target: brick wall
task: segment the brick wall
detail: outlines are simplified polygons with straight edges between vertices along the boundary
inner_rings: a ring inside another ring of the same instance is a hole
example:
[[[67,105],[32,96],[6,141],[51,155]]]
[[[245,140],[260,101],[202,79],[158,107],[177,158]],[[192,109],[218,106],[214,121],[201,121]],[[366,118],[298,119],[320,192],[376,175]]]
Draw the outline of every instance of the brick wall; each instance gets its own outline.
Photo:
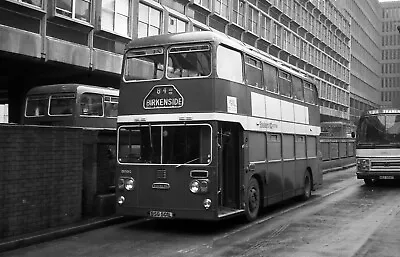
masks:
[[[15,236],[57,226],[70,224],[81,219],[82,207],[82,174],[83,152],[83,130],[75,128],[62,128],[10,125],[0,125],[0,238]]]
[[[101,208],[106,208],[110,210],[105,213],[110,214],[115,213],[114,207],[115,201],[106,204],[99,201],[98,197],[104,195],[113,193],[114,191],[112,187],[115,183],[114,179],[116,166],[116,130],[84,130],[83,151],[83,194],[82,198],[83,202],[83,217],[101,216],[104,212]]]

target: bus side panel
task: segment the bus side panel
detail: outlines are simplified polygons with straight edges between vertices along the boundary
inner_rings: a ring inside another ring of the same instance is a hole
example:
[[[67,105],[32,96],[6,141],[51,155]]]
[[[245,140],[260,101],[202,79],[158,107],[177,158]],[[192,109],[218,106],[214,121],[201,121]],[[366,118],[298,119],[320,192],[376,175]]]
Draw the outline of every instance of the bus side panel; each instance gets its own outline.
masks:
[[[115,118],[100,117],[92,116],[94,117],[86,116],[80,116],[76,118],[76,122],[77,126],[82,127],[90,127],[103,128],[116,129],[117,125],[117,119]]]
[[[313,181],[314,186],[317,187],[322,184],[322,172],[320,169],[320,158],[317,153],[317,152],[319,145],[319,137],[313,136],[307,136],[306,139],[307,147],[308,167],[310,167],[312,173]]]
[[[302,192],[304,178],[304,174],[307,169],[307,160],[305,159],[299,159],[301,160],[296,160],[296,164],[295,179],[295,194],[298,195],[302,193],[303,191]]]
[[[251,103],[247,100],[250,99],[250,92],[247,86],[241,84],[220,79],[215,79],[215,108],[216,112],[236,113],[238,114],[251,115]]]
[[[309,113],[309,124],[313,126],[320,126],[320,116],[319,107],[318,109],[315,105],[308,107]]]
[[[268,201],[268,205],[273,204],[279,202],[283,199],[283,171],[282,169],[283,165],[281,161],[277,162],[270,162],[267,166],[267,189]]]

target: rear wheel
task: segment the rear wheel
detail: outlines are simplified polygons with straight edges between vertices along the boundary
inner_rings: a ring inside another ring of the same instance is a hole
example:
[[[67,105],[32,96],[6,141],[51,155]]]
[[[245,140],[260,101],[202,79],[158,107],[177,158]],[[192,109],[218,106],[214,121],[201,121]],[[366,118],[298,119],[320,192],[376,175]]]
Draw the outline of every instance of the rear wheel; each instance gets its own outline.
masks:
[[[311,176],[309,171],[306,171],[304,177],[304,181],[303,194],[301,195],[301,199],[304,201],[308,200],[311,196],[311,191],[312,187],[311,183]]]
[[[258,182],[255,178],[251,178],[248,185],[247,191],[247,195],[245,209],[245,214],[248,221],[252,221],[256,219],[258,215],[260,208],[260,191]]]

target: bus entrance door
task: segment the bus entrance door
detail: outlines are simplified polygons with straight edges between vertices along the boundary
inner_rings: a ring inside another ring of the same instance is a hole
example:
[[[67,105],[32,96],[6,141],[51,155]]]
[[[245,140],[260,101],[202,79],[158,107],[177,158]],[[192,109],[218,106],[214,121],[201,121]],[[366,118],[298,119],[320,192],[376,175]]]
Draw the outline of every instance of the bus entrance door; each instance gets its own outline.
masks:
[[[239,168],[242,161],[240,157],[242,136],[239,132],[240,131],[237,125],[224,123],[220,128],[218,134],[219,147],[218,148],[219,165],[218,172],[218,199],[220,208],[219,209],[219,217],[231,214],[233,212],[237,212],[240,207],[240,175]]]

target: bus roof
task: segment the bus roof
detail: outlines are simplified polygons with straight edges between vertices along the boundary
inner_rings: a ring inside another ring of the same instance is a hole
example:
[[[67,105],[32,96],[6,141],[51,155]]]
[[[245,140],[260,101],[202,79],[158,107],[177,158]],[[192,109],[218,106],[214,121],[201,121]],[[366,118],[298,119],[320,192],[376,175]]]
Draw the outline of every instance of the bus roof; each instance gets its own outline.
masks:
[[[373,115],[382,114],[400,114],[400,109],[396,108],[391,108],[387,107],[389,108],[382,108],[374,109],[366,111],[361,115],[363,116]]]
[[[28,91],[27,95],[42,94],[60,93],[65,92],[74,92],[78,90],[83,92],[86,91],[96,93],[106,94],[114,96],[118,96],[119,94],[119,90],[111,87],[104,87],[89,85],[75,83],[72,83],[68,84],[58,84],[48,85],[38,86],[33,88]]]
[[[215,30],[210,31],[204,31],[188,32],[165,34],[146,37],[135,39],[127,44],[125,50],[136,48],[150,47],[189,43],[210,42],[214,42],[218,44],[223,44],[244,52],[245,53],[276,66],[280,69],[284,70],[298,76],[311,82],[313,81],[313,77],[300,70],[300,69],[256,48],[237,39]]]

